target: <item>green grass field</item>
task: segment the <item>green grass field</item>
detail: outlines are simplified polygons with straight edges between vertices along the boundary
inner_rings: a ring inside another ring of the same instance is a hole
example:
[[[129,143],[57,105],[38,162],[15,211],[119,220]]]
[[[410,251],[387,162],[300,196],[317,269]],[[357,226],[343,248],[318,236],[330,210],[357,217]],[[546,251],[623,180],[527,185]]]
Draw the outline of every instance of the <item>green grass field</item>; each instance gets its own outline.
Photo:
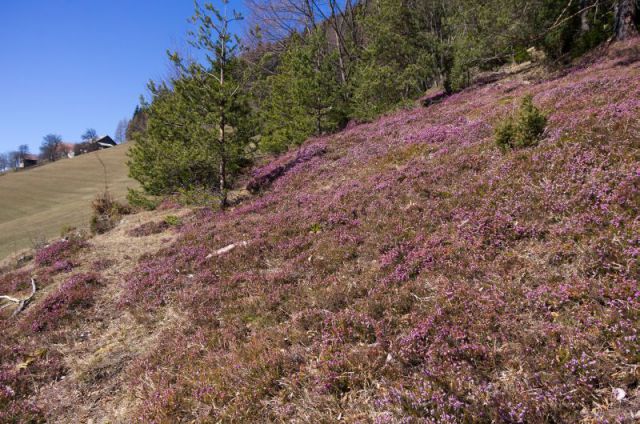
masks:
[[[34,241],[59,236],[63,225],[87,229],[91,212],[90,205],[95,195],[103,190],[105,181],[103,168],[98,159],[98,155],[106,165],[109,190],[117,199],[124,199],[127,187],[137,187],[137,183],[127,176],[126,155],[129,145],[122,145],[110,149],[83,155],[73,158],[18,172],[11,172],[0,177],[0,260],[8,255],[33,245]]]

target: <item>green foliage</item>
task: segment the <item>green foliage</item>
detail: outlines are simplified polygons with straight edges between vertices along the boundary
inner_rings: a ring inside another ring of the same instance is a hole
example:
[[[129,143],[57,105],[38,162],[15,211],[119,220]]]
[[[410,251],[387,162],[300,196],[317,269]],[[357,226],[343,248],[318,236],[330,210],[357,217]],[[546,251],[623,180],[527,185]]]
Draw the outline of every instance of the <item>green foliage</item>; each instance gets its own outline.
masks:
[[[180,204],[187,206],[196,206],[213,208],[217,208],[219,205],[219,198],[209,188],[195,186],[194,187],[179,189],[177,199]]]
[[[500,66],[512,60],[519,61],[532,41],[538,34],[540,27],[532,26],[534,12],[543,6],[544,0],[490,0],[479,2],[472,0],[457,0],[458,7],[452,7],[447,20],[453,35],[451,45],[452,52],[450,69],[445,70],[447,77],[447,83],[451,91],[458,91],[468,86],[472,81],[474,74]]]
[[[495,134],[496,144],[503,150],[531,147],[536,145],[542,136],[547,122],[547,118],[533,103],[532,96],[528,95],[523,98],[519,111],[516,116],[510,116],[497,127]]]
[[[146,195],[143,191],[129,188],[127,190],[127,198],[128,204],[132,207],[136,209],[140,209],[150,211],[155,210],[160,203],[160,199],[155,199],[150,196]]]
[[[164,222],[170,226],[176,226],[181,225],[182,221],[180,218],[174,215],[169,215],[164,218]]]
[[[370,15],[365,18],[362,23],[368,42],[361,54],[361,60],[354,69],[351,84],[352,95],[351,106],[352,116],[360,120],[370,120],[407,100],[418,97],[433,84],[442,80],[442,73],[438,64],[446,61],[446,48],[443,40],[446,30],[442,25],[443,8],[430,0],[405,2],[398,0],[379,0]],[[430,32],[428,28],[439,28]]]
[[[533,59],[531,55],[523,46],[518,46],[515,50],[513,58],[514,62],[518,64],[530,61]]]
[[[308,232],[316,234],[322,232],[322,225],[319,223],[315,223],[311,225]]]
[[[337,60],[335,52],[328,52],[326,40],[319,32],[304,39],[297,37],[292,39],[282,58],[276,74],[266,78],[267,96],[261,107],[261,118],[263,125],[263,131],[260,146],[262,150],[270,152],[281,152],[292,146],[300,145],[306,138],[313,134],[317,135],[337,129],[346,120],[341,97],[341,89],[337,80],[335,61]]]
[[[185,64],[177,54],[169,54],[179,72],[179,77],[173,79],[170,84],[148,84],[154,98],[147,111],[148,118],[146,132],[134,136],[136,143],[129,152],[130,175],[139,181],[146,192],[155,195],[168,194],[198,186],[217,190],[224,206],[230,178],[236,174],[244,161],[245,147],[251,134],[250,111],[245,93],[235,74],[239,62],[236,55],[238,48],[237,40],[229,31],[229,23],[233,20],[242,19],[236,13],[232,19],[222,15],[208,2],[203,8],[198,6],[193,21],[197,26],[197,32],[192,33],[192,45],[206,53],[207,65],[196,63]]]
[[[154,99],[148,111],[148,124],[146,133],[135,135],[135,143],[129,152],[130,176],[139,181],[146,192],[153,195],[171,194],[179,189],[199,185],[211,187],[215,186],[218,176],[217,134],[207,134],[207,128],[217,128],[218,110],[213,104],[205,105],[200,110],[200,104],[205,102],[201,96],[206,94],[213,81],[200,82],[192,78],[175,81],[173,92],[165,86],[157,88],[151,84]],[[199,91],[198,98],[192,95],[192,91]],[[215,95],[215,88],[211,87],[211,94]]]
[[[543,7],[537,8],[537,13],[533,19],[535,25],[541,28],[551,28],[540,41],[540,45],[548,56],[554,59],[568,59],[577,57],[607,40],[613,35],[614,27],[614,3],[618,0],[606,0],[597,5],[594,0],[585,0],[568,3],[549,0],[544,0]],[[579,12],[586,8],[584,12]]]
[[[478,2],[474,0],[372,0],[369,4],[328,11],[313,3],[308,5],[310,14],[289,11],[285,19],[300,18],[300,27],[275,42],[259,43],[238,58],[238,42],[228,30],[228,22],[241,18],[235,13],[231,19],[221,14],[209,3],[200,8],[197,2],[191,44],[205,54],[207,63],[185,65],[176,53],[170,56],[177,66],[179,76],[166,84],[152,85],[153,100],[137,109],[131,124],[142,128],[134,138],[139,141],[131,153],[131,176],[139,180],[147,193],[160,194],[188,192],[201,185],[226,198],[229,181],[247,162],[248,151],[280,153],[303,143],[308,137],[332,132],[342,127],[349,119],[370,120],[404,104],[410,104],[433,87],[442,87],[448,93],[459,91],[469,86],[480,72],[488,71],[512,62],[521,63],[531,59],[528,48],[542,49],[552,59],[573,57],[599,44],[613,33],[613,1],[493,0]],[[522,141],[511,140],[521,130],[512,122],[500,130],[500,138],[507,144],[531,143],[534,138],[522,133]],[[317,21],[314,13],[325,18]],[[275,20],[281,12],[273,11]]]
[[[147,112],[149,106],[143,98],[141,98],[141,104],[137,106],[130,121],[129,120],[128,124],[126,128],[125,140],[133,140],[136,134],[144,133],[147,128],[148,113]]]

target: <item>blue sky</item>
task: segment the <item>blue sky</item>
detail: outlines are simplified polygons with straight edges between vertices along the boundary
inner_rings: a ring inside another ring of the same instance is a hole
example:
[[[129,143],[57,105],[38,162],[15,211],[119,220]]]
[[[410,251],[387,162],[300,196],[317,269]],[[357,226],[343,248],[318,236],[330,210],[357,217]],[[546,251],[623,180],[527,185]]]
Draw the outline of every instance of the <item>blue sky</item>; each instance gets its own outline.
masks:
[[[78,141],[86,128],[95,128],[99,134],[113,135],[118,121],[123,118],[130,118],[140,95],[146,93],[146,84],[149,79],[160,79],[168,74],[169,67],[165,52],[169,49],[186,49],[186,33],[190,26],[186,20],[193,14],[193,1],[187,0],[0,0],[0,152],[12,150],[21,144],[28,144],[32,152],[37,153],[43,136],[49,133],[60,134],[65,141]],[[242,11],[242,2],[231,0],[231,6]]]

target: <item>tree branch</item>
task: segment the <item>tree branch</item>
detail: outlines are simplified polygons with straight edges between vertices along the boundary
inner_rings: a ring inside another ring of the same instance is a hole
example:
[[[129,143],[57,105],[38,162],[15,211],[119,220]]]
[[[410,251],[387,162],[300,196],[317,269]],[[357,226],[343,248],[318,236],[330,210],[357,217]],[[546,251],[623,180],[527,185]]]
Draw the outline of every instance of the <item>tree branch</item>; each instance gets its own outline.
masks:
[[[32,277],[31,282],[32,290],[31,294],[27,298],[21,299],[16,298],[6,295],[0,295],[0,300],[8,301],[9,303],[4,305],[0,307],[0,311],[1,310],[7,307],[12,303],[17,304],[18,306],[11,316],[12,317],[16,316],[19,313],[25,308],[32,299],[35,294],[37,289],[35,281]]]

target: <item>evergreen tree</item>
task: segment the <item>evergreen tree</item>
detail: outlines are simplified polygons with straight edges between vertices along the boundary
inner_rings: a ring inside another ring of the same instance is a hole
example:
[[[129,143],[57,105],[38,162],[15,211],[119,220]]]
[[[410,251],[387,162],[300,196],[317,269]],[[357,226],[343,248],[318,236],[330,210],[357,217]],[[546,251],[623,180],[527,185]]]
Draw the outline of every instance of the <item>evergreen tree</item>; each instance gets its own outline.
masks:
[[[136,106],[133,115],[131,119],[128,123],[126,130],[125,139],[128,140],[133,140],[136,133],[144,133],[147,128],[148,112],[149,105],[141,95],[140,101],[140,105]]]
[[[240,165],[249,133],[250,113],[241,84],[234,76],[234,71],[237,66],[238,39],[229,30],[230,22],[243,18],[234,12],[231,18],[221,13],[209,2],[202,7],[197,4],[193,21],[197,31],[190,33],[192,46],[204,51],[207,61],[205,65],[194,62],[187,64],[175,53],[169,55],[180,71],[180,76],[170,82],[172,86],[149,84],[154,99],[148,110],[148,124],[146,133],[139,135],[130,152],[130,175],[141,182],[146,191],[155,194],[165,193],[195,186],[203,186],[217,189],[223,207],[227,205],[227,194],[230,176],[234,175]]]
[[[298,145],[311,135],[317,135],[334,130],[344,123],[345,119],[344,105],[336,65],[337,53],[328,51],[324,34],[318,31],[310,33],[307,37],[295,36],[291,39],[287,49],[284,53],[275,75],[269,76],[266,80],[268,95],[260,106],[263,129],[261,141],[261,148],[267,151],[280,152],[292,145]]]
[[[448,53],[446,47],[447,30],[444,20],[447,10],[447,3],[434,0],[380,0],[374,3],[372,12],[363,20],[362,24],[368,41],[361,55],[362,59],[356,67],[353,85],[352,110],[355,117],[361,119],[370,119],[386,111],[397,104],[419,96],[430,86],[443,80],[446,66]]]

